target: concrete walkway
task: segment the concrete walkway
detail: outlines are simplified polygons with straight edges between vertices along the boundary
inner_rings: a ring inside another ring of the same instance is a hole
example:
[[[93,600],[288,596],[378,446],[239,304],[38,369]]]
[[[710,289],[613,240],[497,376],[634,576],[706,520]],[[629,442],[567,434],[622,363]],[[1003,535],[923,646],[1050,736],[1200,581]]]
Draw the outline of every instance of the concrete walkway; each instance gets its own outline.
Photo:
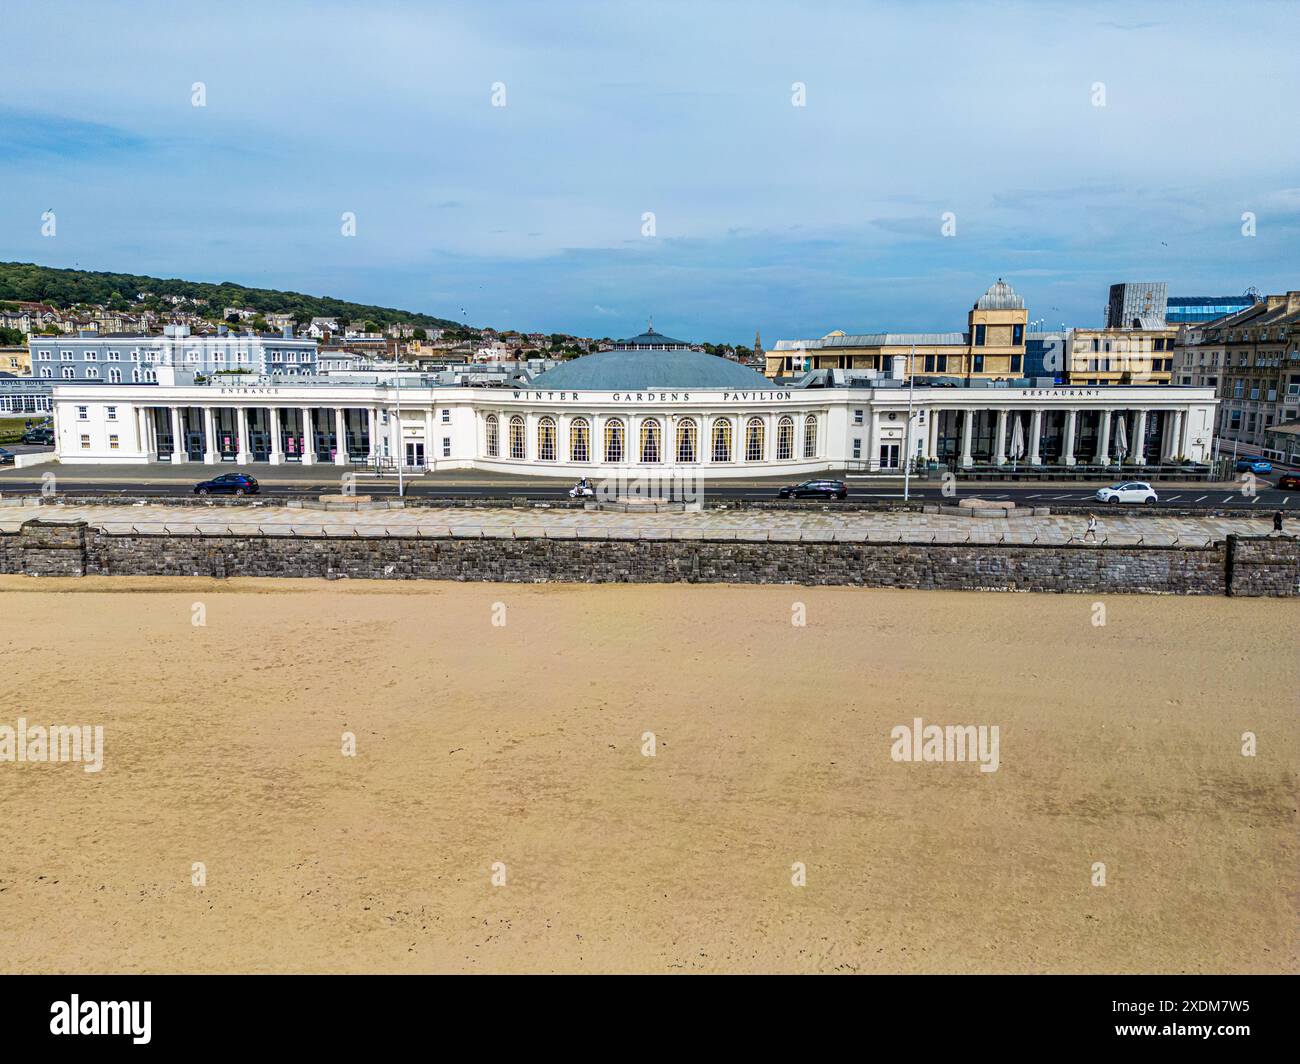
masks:
[[[719,538],[824,541],[896,540],[959,543],[1061,543],[1082,540],[1087,522],[1081,514],[1012,519],[979,519],[933,514],[856,511],[793,511],[711,510],[684,513],[630,514],[564,509],[413,508],[409,510],[319,511],[271,505],[182,507],[160,505],[22,506],[0,504],[0,531],[15,532],[25,520],[82,521],[110,532],[368,536],[398,535],[492,537]],[[1262,535],[1271,532],[1271,517],[1164,517],[1144,511],[1098,509],[1098,541],[1103,544],[1202,545],[1230,534]],[[1300,522],[1292,521],[1288,533],[1300,532]]]

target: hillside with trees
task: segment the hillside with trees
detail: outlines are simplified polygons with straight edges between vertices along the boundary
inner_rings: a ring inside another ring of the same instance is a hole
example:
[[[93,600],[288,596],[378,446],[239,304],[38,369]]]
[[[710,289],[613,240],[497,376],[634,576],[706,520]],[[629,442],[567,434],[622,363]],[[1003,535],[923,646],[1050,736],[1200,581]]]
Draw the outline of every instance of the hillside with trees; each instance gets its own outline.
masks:
[[[350,322],[372,322],[382,327],[403,322],[426,328],[459,329],[458,323],[426,314],[280,290],[252,288],[231,282],[211,283],[126,274],[53,268],[30,263],[0,262],[0,301],[39,301],[63,310],[81,304],[99,304],[112,310],[145,309],[165,311],[171,308],[168,296],[207,301],[201,312],[218,319],[225,307],[241,307],[265,313],[290,313],[302,324],[314,317],[331,317]],[[138,293],[150,293],[144,300],[137,299]]]

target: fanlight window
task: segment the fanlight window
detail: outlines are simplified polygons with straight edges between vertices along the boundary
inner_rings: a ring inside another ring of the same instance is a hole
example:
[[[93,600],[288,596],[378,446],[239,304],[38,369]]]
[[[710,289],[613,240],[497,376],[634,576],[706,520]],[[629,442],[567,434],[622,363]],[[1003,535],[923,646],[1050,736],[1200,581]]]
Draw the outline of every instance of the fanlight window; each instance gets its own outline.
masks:
[[[605,463],[621,463],[624,459],[625,426],[621,419],[611,419],[605,423],[604,438]]]
[[[554,461],[556,457],[556,421],[550,417],[542,417],[538,423],[538,459],[544,461]]]
[[[590,429],[589,422],[584,418],[575,418],[571,423],[570,429],[571,461],[577,463],[587,463],[590,459]]]
[[[777,460],[790,460],[793,456],[794,424],[792,418],[788,416],[782,416],[778,422],[777,449]]]
[[[499,449],[499,424],[497,415],[491,414],[486,417],[486,452],[488,457],[498,457]]]
[[[728,462],[732,460],[732,426],[729,419],[718,419],[713,422],[712,431],[712,462]]]
[[[676,462],[681,463],[693,463],[697,461],[698,426],[695,420],[688,418],[679,421],[676,431]]]
[[[746,447],[745,460],[751,462],[762,461],[764,452],[764,424],[759,418],[753,418],[748,421],[746,429]]]
[[[804,458],[812,458],[816,456],[817,442],[817,420],[815,416],[810,415],[805,418],[804,431]]]
[[[652,418],[641,421],[640,431],[640,463],[657,463],[661,461],[661,445],[662,433],[661,426],[658,420]]]
[[[520,416],[513,416],[509,421],[510,455],[511,459],[522,459],[526,458],[525,449],[525,428],[524,419]]]

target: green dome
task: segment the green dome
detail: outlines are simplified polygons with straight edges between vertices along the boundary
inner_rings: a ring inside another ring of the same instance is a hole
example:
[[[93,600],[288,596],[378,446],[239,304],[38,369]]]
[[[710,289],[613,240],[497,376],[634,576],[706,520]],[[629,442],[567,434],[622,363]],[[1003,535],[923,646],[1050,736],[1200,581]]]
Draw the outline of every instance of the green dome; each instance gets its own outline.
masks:
[[[721,357],[694,350],[614,350],[578,357],[541,374],[527,385],[530,389],[547,390],[631,391],[698,390],[756,390],[773,388],[772,382],[755,370]]]

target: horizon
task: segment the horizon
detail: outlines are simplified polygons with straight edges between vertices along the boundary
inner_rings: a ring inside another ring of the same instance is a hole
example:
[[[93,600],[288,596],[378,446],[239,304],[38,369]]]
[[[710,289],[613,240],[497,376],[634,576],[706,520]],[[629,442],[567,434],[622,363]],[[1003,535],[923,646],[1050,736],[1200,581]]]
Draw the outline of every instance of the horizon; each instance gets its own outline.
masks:
[[[1292,291],[1300,230],[1299,144],[1285,135],[1285,100],[1300,97],[1300,72],[1289,55],[1300,11],[1276,5],[1155,4],[1134,21],[1127,6],[1008,3],[993,9],[887,3],[864,10],[830,5],[813,17],[772,3],[704,10],[673,2],[608,10],[585,2],[556,7],[376,4],[359,20],[341,3],[206,7],[145,2],[105,19],[73,2],[11,4],[11,38],[40,41],[58,24],[59,48],[22,50],[3,69],[0,226],[9,259],[68,268],[270,288],[394,308],[499,329],[596,337],[633,335],[650,316],[660,331],[689,341],[738,344],[851,333],[962,330],[968,308],[1000,276],[1015,288],[1042,329],[1100,326],[1111,283],[1166,280],[1172,297]],[[226,39],[239,28],[238,54],[188,45]],[[56,214],[57,235],[42,236],[42,212]]]

